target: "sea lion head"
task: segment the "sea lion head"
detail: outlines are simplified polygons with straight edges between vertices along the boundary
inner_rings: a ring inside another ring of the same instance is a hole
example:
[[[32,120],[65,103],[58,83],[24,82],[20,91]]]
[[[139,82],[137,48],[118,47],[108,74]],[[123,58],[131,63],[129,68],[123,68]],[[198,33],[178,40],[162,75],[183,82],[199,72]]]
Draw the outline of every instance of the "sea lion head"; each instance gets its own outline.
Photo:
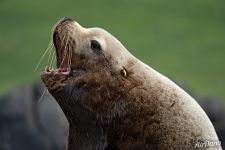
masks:
[[[42,80],[47,88],[57,101],[66,115],[76,106],[81,106],[101,116],[104,115],[109,116],[117,114],[126,104],[126,96],[129,90],[135,85],[130,76],[132,72],[130,68],[134,62],[133,57],[117,39],[105,30],[98,28],[84,28],[75,21],[68,18],[64,18],[58,22],[53,31],[53,40],[56,51],[57,63],[57,69],[52,69],[46,68],[41,74]],[[119,104],[120,107],[114,109]]]

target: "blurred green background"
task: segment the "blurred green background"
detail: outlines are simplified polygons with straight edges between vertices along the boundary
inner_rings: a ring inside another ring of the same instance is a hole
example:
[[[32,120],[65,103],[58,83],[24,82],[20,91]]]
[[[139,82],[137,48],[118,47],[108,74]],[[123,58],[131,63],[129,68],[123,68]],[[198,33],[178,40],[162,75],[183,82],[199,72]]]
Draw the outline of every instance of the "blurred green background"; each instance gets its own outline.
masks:
[[[186,82],[198,95],[211,95],[225,99],[225,4],[224,0],[139,0],[79,0],[56,1],[50,0],[40,0],[36,1],[26,0],[17,1],[7,0],[0,0],[0,92],[4,92],[17,85],[39,80],[39,75],[41,71],[47,63],[47,58],[42,62],[38,70],[34,72],[36,66],[42,55],[48,46],[51,35],[51,29],[58,19],[64,16],[69,16],[75,19],[84,27],[100,27],[105,29],[117,37],[134,55],[160,72],[165,75]]]

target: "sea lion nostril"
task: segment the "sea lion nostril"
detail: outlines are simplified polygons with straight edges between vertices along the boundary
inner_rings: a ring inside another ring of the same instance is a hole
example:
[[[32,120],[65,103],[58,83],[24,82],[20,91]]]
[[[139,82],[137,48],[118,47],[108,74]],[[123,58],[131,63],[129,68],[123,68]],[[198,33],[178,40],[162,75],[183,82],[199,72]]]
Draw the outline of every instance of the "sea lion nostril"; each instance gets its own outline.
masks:
[[[58,24],[61,24],[67,21],[71,21],[72,22],[74,20],[68,17],[64,17],[61,19],[60,20]]]

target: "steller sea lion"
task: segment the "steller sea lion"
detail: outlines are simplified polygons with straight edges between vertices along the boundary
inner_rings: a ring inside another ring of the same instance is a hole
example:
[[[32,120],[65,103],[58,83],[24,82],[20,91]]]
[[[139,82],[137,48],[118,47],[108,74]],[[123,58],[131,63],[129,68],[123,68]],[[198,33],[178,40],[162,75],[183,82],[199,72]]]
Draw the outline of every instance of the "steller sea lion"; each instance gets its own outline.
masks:
[[[56,49],[57,61],[57,69],[52,69],[46,68],[41,74],[41,78],[47,88],[59,104],[66,116],[70,124],[68,150],[81,149],[116,150],[139,150],[162,149],[195,149],[196,142],[213,141],[219,141],[213,126],[205,113],[195,100],[173,82],[136,58],[113,36],[105,30],[98,28],[84,28],[75,21],[69,18],[64,18],[57,23],[53,33],[53,41]],[[207,148],[221,149],[220,145]]]

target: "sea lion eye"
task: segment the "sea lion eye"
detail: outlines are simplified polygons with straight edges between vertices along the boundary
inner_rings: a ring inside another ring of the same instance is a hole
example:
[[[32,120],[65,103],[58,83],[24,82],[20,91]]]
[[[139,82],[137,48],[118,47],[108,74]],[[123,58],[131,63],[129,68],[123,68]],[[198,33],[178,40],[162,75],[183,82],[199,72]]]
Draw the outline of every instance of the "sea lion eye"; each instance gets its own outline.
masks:
[[[95,40],[91,40],[91,49],[95,51],[100,51],[101,49],[102,51],[101,46],[99,42]]]

